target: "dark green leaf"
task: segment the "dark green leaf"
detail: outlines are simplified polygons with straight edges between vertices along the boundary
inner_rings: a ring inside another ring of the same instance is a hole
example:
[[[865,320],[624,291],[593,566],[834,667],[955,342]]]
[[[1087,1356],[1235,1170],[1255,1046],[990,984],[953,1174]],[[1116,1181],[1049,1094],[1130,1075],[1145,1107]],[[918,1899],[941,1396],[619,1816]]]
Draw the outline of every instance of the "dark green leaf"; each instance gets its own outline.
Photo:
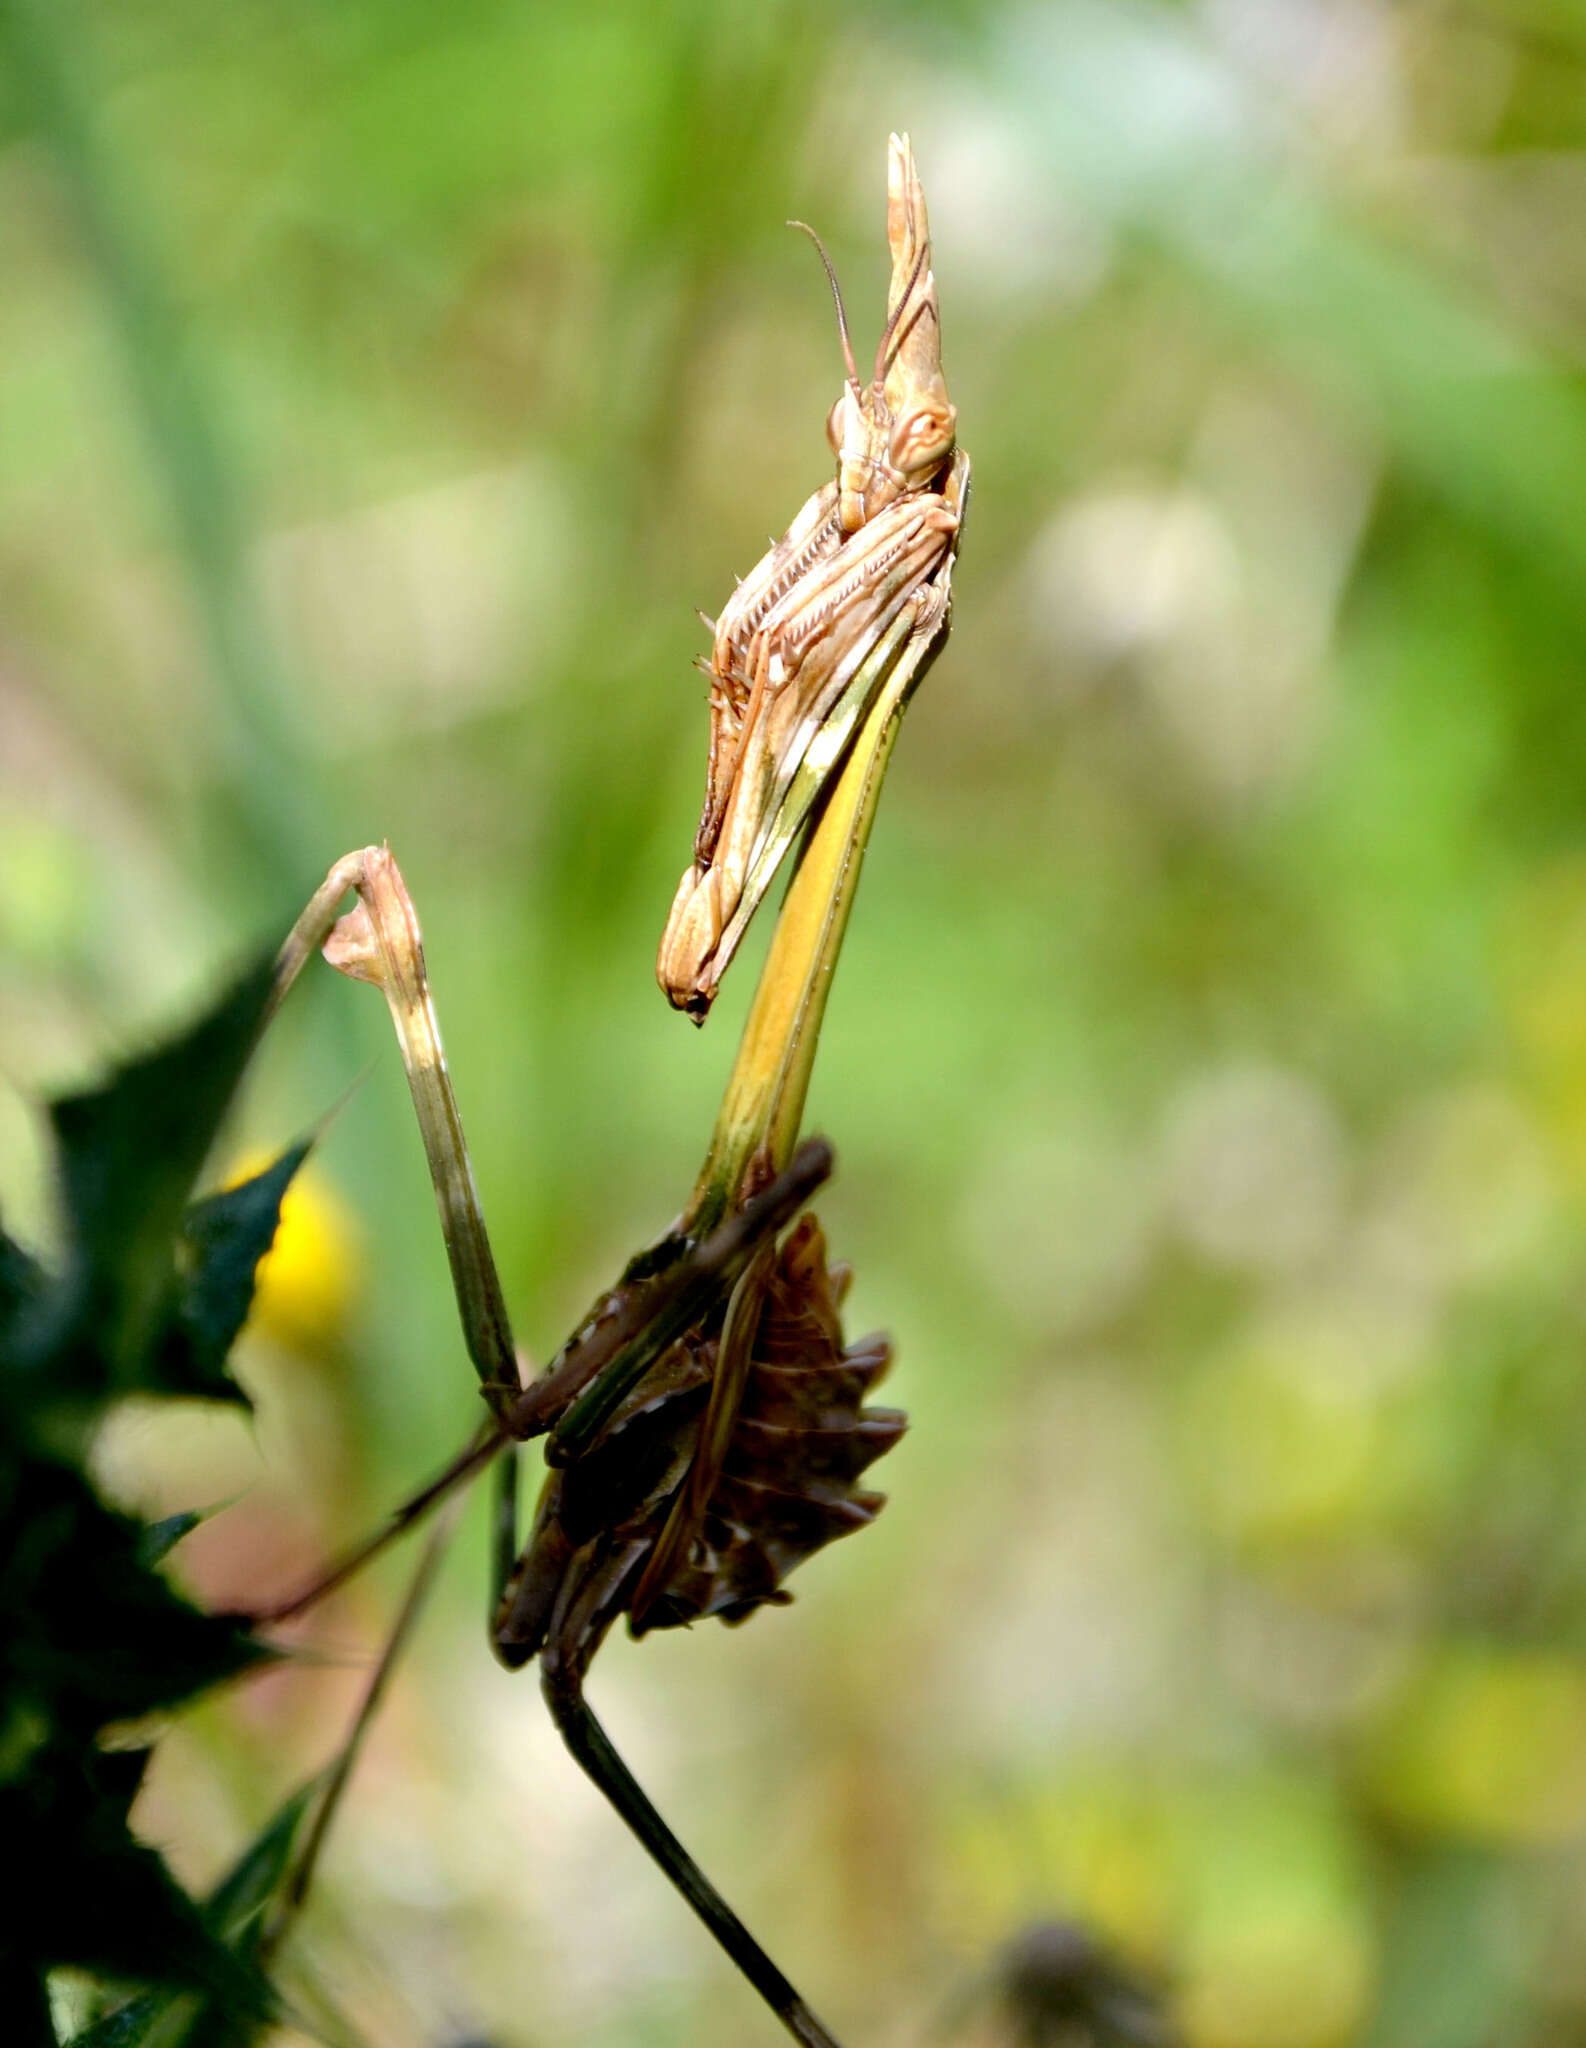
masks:
[[[152,1754],[152,1747],[145,1746],[136,1748],[102,1749],[94,1752],[93,1773],[97,1788],[108,1804],[119,1810],[120,1816],[124,1822],[141,1786]]]
[[[5,1233],[0,1230],[0,1371],[10,1362],[13,1334],[19,1325],[26,1326],[39,1314],[49,1287],[48,1277],[36,1260]]]
[[[144,1526],[100,1503],[80,1474],[38,1458],[0,1473],[0,1700],[14,1711],[25,1706],[45,1716],[50,1729],[71,1729],[85,1741],[107,1722],[170,1706],[270,1655],[232,1618],[204,1615],[189,1605],[143,1560]]]
[[[159,1564],[182,1539],[204,1520],[204,1516],[195,1510],[171,1516],[142,1528],[138,1541],[138,1556],[141,1563],[151,1568]]]
[[[138,1983],[159,1983],[205,1994],[222,2009],[259,2017],[268,2009],[262,1982],[248,1959],[229,1953],[155,1852],[132,1838],[127,1819],[147,1762],[147,1750],[101,1750],[94,1738],[104,1723],[170,1705],[267,1655],[235,1621],[203,1615],[189,1606],[147,1565],[145,1525],[103,1505],[80,1472],[40,1457],[23,1460],[13,1455],[0,1458],[0,1830],[14,1880],[3,1923],[7,1953],[36,1974],[67,1965]]]
[[[0,1792],[0,1838],[6,1845],[8,1866],[19,1880],[10,1890],[4,1919],[7,1946],[40,1970],[69,1965],[136,1982],[169,1984],[202,1991],[244,2011],[263,2013],[268,1999],[257,1971],[218,1941],[155,1851],[133,1840],[125,1818],[133,1771],[121,1757],[105,1757],[66,1739],[37,1756],[25,1776]]]
[[[158,1991],[141,1994],[72,2039],[69,2048],[168,2048],[245,2048],[270,2021],[258,2008],[210,1998],[195,2004],[190,1994]],[[214,1936],[251,1961],[262,1913],[283,1880],[302,1819],[320,1782],[316,1777],[282,1804],[210,1895],[202,1910],[203,1921]]]
[[[218,1937],[234,1944],[248,1934],[285,1875],[296,1836],[309,1805],[320,1788],[323,1774],[318,1774],[288,1797],[279,1807],[211,1893],[203,1909],[206,1921]]]
[[[70,1248],[67,1276],[48,1313],[32,1319],[25,1362],[50,1370],[53,1392],[93,1397],[117,1391],[193,1392],[191,1385],[166,1383],[160,1338],[176,1295],[172,1256],[188,1197],[255,1042],[272,981],[271,962],[263,960],[196,1024],[173,1042],[120,1070],[102,1088],[59,1101],[51,1107]]]
[[[0,1957],[0,2021],[3,2025],[3,2038],[18,2048],[54,2048],[55,2034],[50,2019],[48,1994],[41,1974],[22,1959],[7,1955]]]
[[[225,1368],[227,1356],[248,1315],[253,1296],[256,1267],[273,1242],[285,1190],[310,1149],[310,1140],[291,1147],[258,1176],[197,1203],[187,1214],[182,1232],[186,1271],[180,1299],[159,1345],[159,1383],[164,1390],[240,1401],[247,1399]]]
[[[152,1991],[138,1994],[92,2025],[72,2036],[65,2048],[155,2048],[155,2029],[159,2022],[191,1994]]]
[[[251,1961],[256,1955],[266,1909],[277,1893],[289,1869],[292,1852],[303,1818],[322,1781],[318,1776],[286,1799],[208,1898],[203,1910],[206,1924],[238,1954]],[[258,2013],[213,1998],[205,2001],[181,2036],[181,2048],[251,2048],[266,2024]]]

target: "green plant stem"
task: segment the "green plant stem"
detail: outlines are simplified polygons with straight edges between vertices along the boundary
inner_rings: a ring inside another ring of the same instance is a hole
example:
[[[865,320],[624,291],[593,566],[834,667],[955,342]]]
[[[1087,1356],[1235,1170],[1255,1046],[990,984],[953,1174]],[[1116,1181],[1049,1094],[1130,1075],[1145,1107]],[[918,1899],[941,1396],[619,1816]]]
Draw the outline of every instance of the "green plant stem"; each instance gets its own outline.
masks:
[[[740,1199],[746,1182],[784,1170],[797,1141],[829,990],[843,941],[883,780],[906,705],[947,638],[948,615],[945,606],[931,632],[919,635],[907,613],[883,637],[869,659],[882,681],[843,766],[808,828],[789,883],[700,1176],[686,1214],[685,1228],[692,1233],[707,1231]]]

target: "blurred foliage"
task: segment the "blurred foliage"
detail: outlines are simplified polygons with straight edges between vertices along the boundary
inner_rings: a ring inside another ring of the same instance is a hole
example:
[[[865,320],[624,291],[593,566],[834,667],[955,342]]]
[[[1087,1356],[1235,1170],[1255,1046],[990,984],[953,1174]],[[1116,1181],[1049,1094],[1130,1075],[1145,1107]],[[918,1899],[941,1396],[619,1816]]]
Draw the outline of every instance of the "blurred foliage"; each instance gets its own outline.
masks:
[[[1039,1922],[1021,1931],[997,1957],[983,2004],[989,2009],[983,2033],[971,2038],[1012,2048],[1172,2048],[1173,2037],[1150,1989],[1140,1984],[1083,1931],[1063,1922]]]
[[[877,1530],[803,1576],[788,1615],[607,1654],[596,1701],[691,1846],[844,2036],[916,2041],[1017,1927],[1056,1915],[1146,1969],[1194,2048],[1549,2048],[1586,2039],[1586,1265],[1586,7],[1572,0],[952,0],[914,7],[409,5],[407,0],[0,0],[0,1063],[0,1136],[14,1231],[49,1246],[43,1131],[22,1105],[114,1053],[130,1019],[170,1011],[350,846],[389,836],[425,917],[431,972],[516,1321],[542,1348],[689,1187],[754,971],[746,957],[701,1036],[666,1013],[648,966],[695,816],[705,723],[694,627],[826,472],[821,424],[840,377],[828,301],[790,213],[829,237],[861,343],[879,319],[884,134],[910,129],[932,208],[948,377],[976,474],[953,643],[910,715],[873,847],[810,1106],[841,1158],[822,1216],[866,1317],[894,1332],[912,1428]],[[718,1963],[478,1644],[479,1524],[351,1797],[304,1954],[381,2042],[740,2043],[753,2023]],[[302,1185],[357,1234],[363,1290],[319,1289],[248,1342],[260,1417],[115,1417],[95,1469],[151,1517],[236,1495],[176,1555],[210,1604],[282,1586],[417,1480],[471,1417],[427,1187],[378,1005],[327,984],[289,1008],[248,1103],[245,1148],[314,1124],[374,1058]],[[377,1586],[325,1622],[323,1668],[193,1714],[158,1751],[133,1816],[202,1893],[306,1767],[387,1604]]]
[[[0,1825],[13,1882],[0,1947],[5,2034],[20,2043],[52,2043],[50,1976],[67,1966],[96,1980],[157,1985],[104,2024],[118,2042],[246,2046],[271,2020],[275,2001],[242,1940],[284,1868],[298,1813],[291,1808],[202,1911],[127,1822],[154,1744],[136,1725],[260,1664],[269,1654],[236,1619],[203,1614],[176,1593],[156,1567],[199,1519],[192,1513],[150,1526],[105,1504],[84,1469],[84,1453],[107,1402],[137,1394],[246,1404],[225,1362],[250,1307],[254,1268],[274,1237],[281,1194],[307,1149],[299,1146],[252,1180],[183,1212],[187,1195],[254,1043],[271,974],[266,964],[179,1041],[124,1068],[104,1087],[55,1102],[51,1111],[66,1250],[54,1274],[0,1234],[0,1606]],[[156,2036],[149,2025],[166,2013],[173,2024]]]

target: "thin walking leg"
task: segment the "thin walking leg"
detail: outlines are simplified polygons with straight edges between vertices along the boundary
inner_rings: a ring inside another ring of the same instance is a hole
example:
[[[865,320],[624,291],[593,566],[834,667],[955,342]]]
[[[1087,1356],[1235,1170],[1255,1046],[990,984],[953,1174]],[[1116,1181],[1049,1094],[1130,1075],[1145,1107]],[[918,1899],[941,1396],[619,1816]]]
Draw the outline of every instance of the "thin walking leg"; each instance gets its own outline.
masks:
[[[629,1771],[585,1699],[578,1669],[563,1662],[555,1651],[548,1651],[542,1663],[543,1689],[550,1712],[573,1757],[638,1838],[642,1845],[793,2037],[807,2048],[841,2047],[718,1892],[667,1825]]]
[[[261,1961],[273,1954],[305,1902],[324,1843],[367,1734],[401,1652],[417,1620],[456,1522],[455,1503],[433,1528],[412,1579],[401,1610],[359,1704],[344,1744],[328,1769],[306,1839],[285,1882],[260,1945]]]
[[[395,1510],[381,1529],[350,1548],[330,1567],[292,1595],[265,1608],[250,1611],[249,1620],[255,1627],[276,1625],[297,1617],[343,1585],[421,1520],[424,1515],[470,1481],[509,1441],[499,1424],[487,1423],[437,1477]]]

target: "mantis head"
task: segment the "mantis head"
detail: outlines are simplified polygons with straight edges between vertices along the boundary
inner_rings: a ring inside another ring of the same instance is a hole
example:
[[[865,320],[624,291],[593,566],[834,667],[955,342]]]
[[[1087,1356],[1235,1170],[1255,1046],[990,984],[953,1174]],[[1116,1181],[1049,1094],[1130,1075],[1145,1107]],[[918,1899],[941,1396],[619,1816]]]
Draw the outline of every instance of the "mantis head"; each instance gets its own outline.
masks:
[[[934,483],[955,447],[956,412],[948,398],[941,366],[939,311],[932,269],[928,217],[908,137],[889,137],[888,236],[893,264],[887,314],[869,387],[860,384],[837,280],[818,237],[809,229],[824,262],[836,301],[847,372],[844,390],[827,417],[827,436],[838,462],[839,519],[844,534],[852,534],[889,503]]]

